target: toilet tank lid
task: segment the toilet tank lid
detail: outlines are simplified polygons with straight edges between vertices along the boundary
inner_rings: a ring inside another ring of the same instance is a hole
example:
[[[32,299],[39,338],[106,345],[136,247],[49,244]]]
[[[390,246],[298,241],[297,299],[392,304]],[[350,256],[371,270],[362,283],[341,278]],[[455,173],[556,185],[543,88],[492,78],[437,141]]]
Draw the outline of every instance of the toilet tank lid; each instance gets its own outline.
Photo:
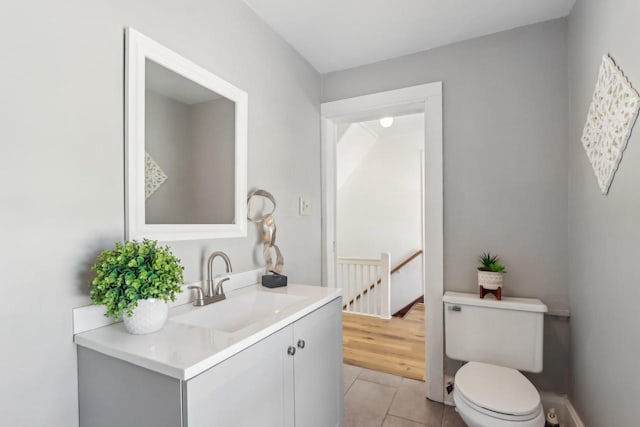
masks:
[[[481,299],[478,294],[472,293],[451,292],[449,291],[444,294],[443,301],[446,304],[450,304],[474,306],[512,310],[536,312],[546,313],[548,309],[546,305],[538,299],[528,298],[504,297],[499,301],[490,296],[487,298]]]

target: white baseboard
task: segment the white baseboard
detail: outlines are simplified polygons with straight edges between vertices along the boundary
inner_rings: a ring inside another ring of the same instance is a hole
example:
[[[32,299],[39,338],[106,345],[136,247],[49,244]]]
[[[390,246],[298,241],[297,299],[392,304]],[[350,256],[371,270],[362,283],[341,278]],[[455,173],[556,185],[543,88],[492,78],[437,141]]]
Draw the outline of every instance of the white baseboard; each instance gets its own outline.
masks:
[[[566,401],[567,423],[567,427],[585,427],[585,425],[580,418],[576,410],[568,399]]]
[[[541,392],[541,400],[545,413],[551,408],[555,408],[561,427],[585,427],[577,412],[566,395],[562,395],[554,393],[545,392]]]

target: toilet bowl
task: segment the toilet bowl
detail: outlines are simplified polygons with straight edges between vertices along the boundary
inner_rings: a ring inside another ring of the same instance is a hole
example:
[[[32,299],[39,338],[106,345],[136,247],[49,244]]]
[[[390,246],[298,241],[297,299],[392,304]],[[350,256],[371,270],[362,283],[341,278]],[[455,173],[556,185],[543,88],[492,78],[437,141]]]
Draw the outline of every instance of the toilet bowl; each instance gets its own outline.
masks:
[[[517,370],[490,364],[477,362],[469,362],[457,371],[455,378],[455,384],[453,396],[457,411],[465,423],[470,427],[540,427],[544,425],[545,419],[539,393],[526,377]]]

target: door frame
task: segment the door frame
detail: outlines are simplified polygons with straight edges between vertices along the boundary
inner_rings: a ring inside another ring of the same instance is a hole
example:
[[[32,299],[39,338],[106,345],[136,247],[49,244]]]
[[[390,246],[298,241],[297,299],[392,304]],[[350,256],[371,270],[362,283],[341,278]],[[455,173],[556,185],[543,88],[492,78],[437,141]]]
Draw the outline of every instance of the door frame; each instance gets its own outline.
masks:
[[[444,355],[443,324],[444,260],[443,152],[443,100],[442,81],[425,84],[334,101],[321,104],[322,218],[322,286],[336,287],[336,198],[337,194],[336,175],[337,124],[371,120],[386,116],[394,116],[415,113],[425,113],[424,149],[423,160],[425,165],[424,176],[423,220],[424,224],[423,232],[425,304],[425,350],[426,354],[425,371],[425,396],[433,401],[442,402],[444,394]]]

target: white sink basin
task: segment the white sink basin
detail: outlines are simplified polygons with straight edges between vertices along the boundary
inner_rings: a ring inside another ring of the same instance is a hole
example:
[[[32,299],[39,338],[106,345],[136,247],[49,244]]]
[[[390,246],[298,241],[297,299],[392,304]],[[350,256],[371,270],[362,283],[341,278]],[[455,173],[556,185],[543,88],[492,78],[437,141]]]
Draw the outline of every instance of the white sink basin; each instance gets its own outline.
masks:
[[[229,296],[225,300],[202,307],[195,308],[187,313],[174,316],[169,320],[176,322],[232,333],[258,323],[278,317],[283,309],[303,301],[306,297],[275,293],[256,291],[242,293],[237,295]]]

